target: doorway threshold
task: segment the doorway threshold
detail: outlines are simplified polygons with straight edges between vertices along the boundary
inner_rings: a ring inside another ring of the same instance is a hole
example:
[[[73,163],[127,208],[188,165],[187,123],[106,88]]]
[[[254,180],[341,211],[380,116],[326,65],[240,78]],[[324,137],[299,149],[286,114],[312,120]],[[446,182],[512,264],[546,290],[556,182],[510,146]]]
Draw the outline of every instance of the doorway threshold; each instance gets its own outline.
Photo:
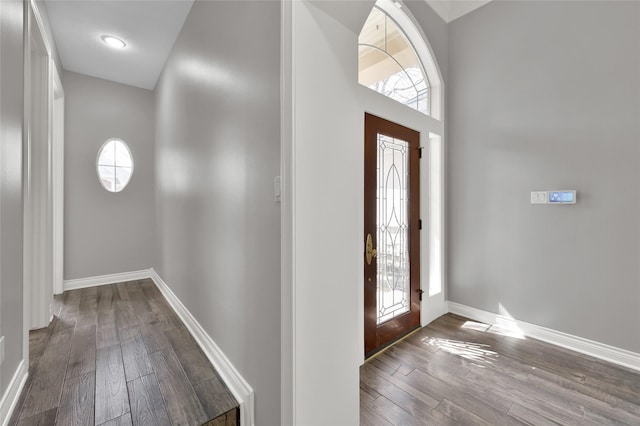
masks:
[[[423,326],[419,325],[418,326],[399,336],[395,339],[380,347],[368,354],[365,354],[365,363],[375,358],[386,351],[388,349],[398,343],[408,338],[420,330]]]

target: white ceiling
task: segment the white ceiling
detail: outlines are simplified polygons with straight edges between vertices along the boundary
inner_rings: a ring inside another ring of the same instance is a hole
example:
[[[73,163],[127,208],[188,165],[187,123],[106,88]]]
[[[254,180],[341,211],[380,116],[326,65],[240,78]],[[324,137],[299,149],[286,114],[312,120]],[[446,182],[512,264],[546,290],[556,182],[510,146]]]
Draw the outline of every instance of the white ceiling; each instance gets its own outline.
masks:
[[[426,1],[444,21],[448,23],[490,2],[492,0],[426,0]]]
[[[174,43],[195,0],[46,0],[46,7],[63,69],[150,90],[154,88]],[[492,0],[425,0],[448,23]],[[113,49],[102,42],[101,35],[114,35],[124,40],[128,45],[122,50]],[[367,8],[371,6],[366,2],[362,2]]]
[[[153,89],[176,39],[193,4],[193,0],[144,0],[140,1],[100,0],[47,0],[46,5],[55,41],[63,68],[67,70],[146,89]],[[119,50],[111,48],[101,41],[103,34],[118,36],[128,44],[125,48]]]

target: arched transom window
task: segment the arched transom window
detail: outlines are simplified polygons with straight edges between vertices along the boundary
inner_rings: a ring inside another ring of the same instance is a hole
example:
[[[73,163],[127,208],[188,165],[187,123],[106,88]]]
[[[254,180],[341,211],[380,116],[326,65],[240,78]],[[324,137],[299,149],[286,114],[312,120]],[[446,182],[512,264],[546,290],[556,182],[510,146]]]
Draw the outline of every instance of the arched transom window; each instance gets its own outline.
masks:
[[[439,92],[440,80],[429,50],[424,40],[407,15],[400,10],[399,4],[386,0],[378,0],[367,20],[359,36],[359,83],[416,110],[439,119]]]

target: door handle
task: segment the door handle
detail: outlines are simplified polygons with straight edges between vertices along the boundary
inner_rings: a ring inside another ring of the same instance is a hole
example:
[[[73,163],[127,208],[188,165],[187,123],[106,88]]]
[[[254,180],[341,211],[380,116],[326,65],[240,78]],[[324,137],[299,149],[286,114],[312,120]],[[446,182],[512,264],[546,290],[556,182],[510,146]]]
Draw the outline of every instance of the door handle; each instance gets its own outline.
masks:
[[[367,265],[371,265],[372,259],[377,257],[377,251],[374,247],[373,249],[372,237],[370,233],[367,235],[366,244],[366,257]]]

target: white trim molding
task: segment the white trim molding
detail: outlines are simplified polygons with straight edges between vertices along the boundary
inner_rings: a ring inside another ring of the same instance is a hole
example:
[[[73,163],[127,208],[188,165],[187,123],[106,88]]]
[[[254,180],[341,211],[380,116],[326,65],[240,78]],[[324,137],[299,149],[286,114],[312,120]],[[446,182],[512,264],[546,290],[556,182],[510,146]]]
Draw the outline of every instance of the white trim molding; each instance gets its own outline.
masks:
[[[50,66],[52,82],[51,121],[52,155],[51,163],[52,205],[53,241],[53,261],[52,266],[54,295],[64,293],[64,280],[63,276],[64,262],[64,92],[61,80],[54,60],[50,59]]]
[[[3,426],[7,426],[12,415],[26,382],[28,375],[27,367],[24,360],[22,360],[19,365],[0,402],[0,422]]]
[[[151,269],[145,269],[136,271],[121,273],[110,274],[92,277],[68,280],[64,280],[64,291],[79,289],[98,286],[123,282],[152,278]]]
[[[204,329],[167,285],[152,267],[149,271],[150,277],[155,283],[170,305],[188,329],[207,357],[230,390],[240,405],[240,424],[244,426],[255,426],[254,391]]]
[[[293,426],[296,417],[295,356],[295,343],[296,325],[294,320],[295,316],[295,288],[294,284],[295,270],[295,215],[293,195],[295,183],[293,179],[295,172],[295,146],[293,142],[293,136],[295,132],[295,118],[293,113],[295,94],[293,77],[294,73],[294,55],[293,42],[295,35],[293,20],[294,6],[292,2],[283,1],[281,5],[281,54],[280,58],[281,140],[280,158],[281,196],[281,286],[280,294],[281,310],[281,392],[280,396],[281,404],[281,426]]]
[[[488,324],[510,325],[512,329],[518,329],[525,336],[549,343],[632,369],[640,371],[640,354],[587,339],[525,322],[506,316],[497,314],[449,301],[449,312]]]

